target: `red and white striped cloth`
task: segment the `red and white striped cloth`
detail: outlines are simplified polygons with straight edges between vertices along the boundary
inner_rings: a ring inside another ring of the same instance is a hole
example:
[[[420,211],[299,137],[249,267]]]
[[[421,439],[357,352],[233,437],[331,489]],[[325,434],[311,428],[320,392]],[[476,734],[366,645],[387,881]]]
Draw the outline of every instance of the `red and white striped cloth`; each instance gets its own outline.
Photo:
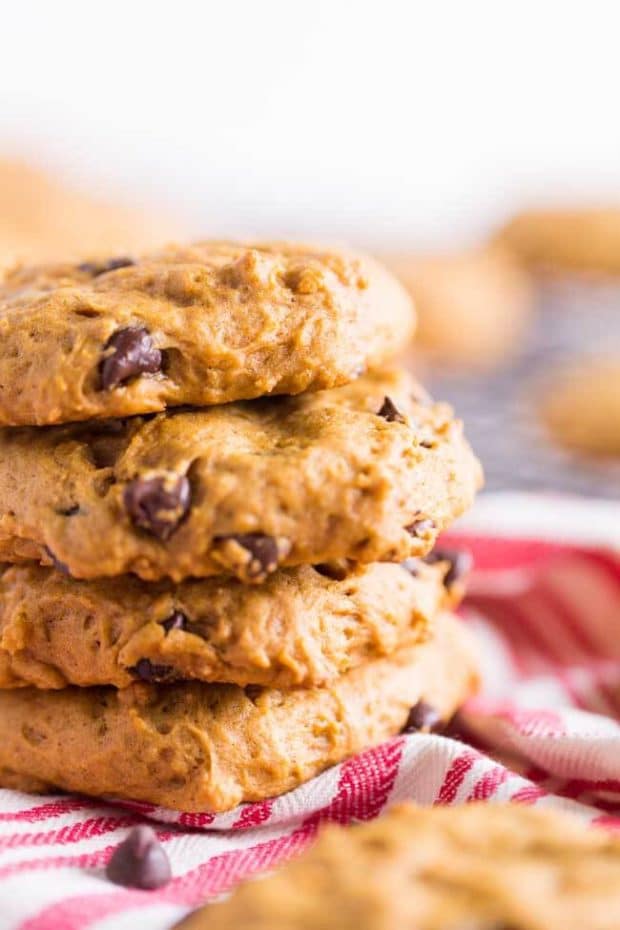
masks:
[[[145,805],[118,807],[71,796],[35,797],[0,790],[0,929],[7,930],[123,930],[140,926],[163,930],[200,902],[228,891],[237,881],[278,865],[310,844],[320,823],[371,819],[393,802],[410,798],[422,804],[454,804],[472,800],[513,801],[573,809],[587,819],[620,829],[620,505],[511,496],[482,500],[472,519],[449,540],[470,546],[477,564],[464,614],[480,640],[485,684],[483,693],[465,707],[451,735],[401,736],[326,772],[289,795],[218,816],[171,813]],[[112,886],[104,877],[105,864],[130,827],[146,817],[158,821],[158,833],[172,860],[174,878],[167,887],[150,893]]]

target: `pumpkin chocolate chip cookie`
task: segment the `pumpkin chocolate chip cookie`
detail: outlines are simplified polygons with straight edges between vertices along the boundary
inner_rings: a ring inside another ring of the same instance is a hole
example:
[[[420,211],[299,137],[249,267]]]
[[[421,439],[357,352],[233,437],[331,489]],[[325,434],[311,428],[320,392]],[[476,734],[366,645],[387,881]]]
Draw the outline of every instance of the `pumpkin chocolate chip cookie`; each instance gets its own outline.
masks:
[[[481,480],[481,469],[448,406],[430,403],[416,383],[403,372],[385,370],[328,391],[219,406],[203,410],[178,410],[150,417],[40,429],[7,429],[0,431],[0,561],[38,560],[80,579],[134,573],[147,580],[232,574],[247,582],[261,582],[278,567],[349,559],[360,562],[395,561],[428,553],[440,531],[469,507]]]
[[[529,277],[509,251],[499,248],[483,247],[460,252],[431,254],[404,253],[385,256],[386,263],[400,279],[413,297],[418,317],[416,340],[412,348],[441,362],[463,366],[484,368],[502,361],[520,347],[531,317],[533,295]]]
[[[580,359],[549,376],[540,410],[541,416],[553,437],[561,444],[579,452],[600,455],[620,456],[620,356],[600,356]]]
[[[527,210],[512,218],[496,236],[496,241],[508,249],[528,267],[553,271],[587,272],[617,275],[620,271],[620,206],[606,208],[586,207],[538,209]]]
[[[0,691],[0,783],[7,787],[43,790],[57,788],[98,796],[108,796],[143,801],[185,811],[223,811],[245,802],[282,794],[343,759],[398,733],[408,722],[412,707],[421,701],[435,709],[438,720],[447,720],[477,685],[477,673],[467,632],[451,614],[438,615],[431,636],[425,641],[355,668],[322,688],[303,688],[286,691],[194,682],[171,684],[135,683],[124,689],[70,687],[50,692],[28,688]]]
[[[0,288],[0,425],[38,425],[148,413],[184,404],[203,406],[273,394],[293,394],[347,383],[370,366],[383,362],[408,342],[415,318],[407,293],[385,269],[369,257],[290,244],[242,244],[226,242],[207,242],[185,247],[173,247],[139,258],[121,255],[79,263],[17,269],[7,274]]]
[[[0,577],[0,689],[31,685],[45,689],[108,684],[123,687],[135,681],[162,682],[187,679],[284,688],[320,686],[356,666],[427,638],[439,610],[456,603],[461,593],[460,560],[449,554],[432,553],[432,564],[413,558],[401,564],[303,566],[277,571],[262,585],[248,586],[234,580],[218,578],[149,584],[131,576],[95,581],[76,581],[53,569],[30,564],[8,568]]]
[[[204,906],[177,925],[177,930],[405,930],[586,930],[616,930],[620,925],[620,839],[560,812],[512,805],[473,804],[420,809],[408,804],[395,807],[388,814],[369,823],[344,829],[333,825],[324,829],[313,849],[269,878],[242,885],[228,901]]]

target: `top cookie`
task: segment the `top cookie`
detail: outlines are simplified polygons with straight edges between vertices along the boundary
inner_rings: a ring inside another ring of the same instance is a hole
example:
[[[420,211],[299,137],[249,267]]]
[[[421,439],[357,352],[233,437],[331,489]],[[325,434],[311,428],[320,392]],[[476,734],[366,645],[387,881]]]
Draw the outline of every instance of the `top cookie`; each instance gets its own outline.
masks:
[[[354,828],[329,827],[311,851],[273,876],[241,887],[228,901],[205,906],[178,924],[179,930],[363,930],[597,930],[616,930],[620,925],[620,839],[586,826],[575,818],[549,810],[476,803],[461,806],[418,809],[408,804],[394,809],[386,816]]]
[[[18,268],[7,274],[0,288],[0,425],[39,425],[154,412],[182,404],[204,406],[274,394],[293,394],[348,383],[368,367],[389,358],[411,338],[414,320],[411,302],[403,288],[383,267],[366,256],[289,244],[241,244],[226,242],[205,242],[185,247],[171,246],[137,260],[118,255],[79,264]]]

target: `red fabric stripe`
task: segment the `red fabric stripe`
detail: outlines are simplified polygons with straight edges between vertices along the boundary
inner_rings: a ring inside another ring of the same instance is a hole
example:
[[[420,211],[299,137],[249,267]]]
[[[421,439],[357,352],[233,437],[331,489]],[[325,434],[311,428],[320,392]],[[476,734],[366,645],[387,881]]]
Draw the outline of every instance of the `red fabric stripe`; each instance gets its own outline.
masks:
[[[453,802],[468,772],[470,771],[479,755],[473,752],[467,751],[454,760],[447,771],[436,799],[435,804],[448,804]]]
[[[534,803],[541,798],[547,796],[547,792],[543,789],[536,785],[529,785],[521,788],[512,794],[511,799],[512,802],[528,804]]]
[[[246,806],[242,809],[240,817],[232,824],[232,829],[246,829],[260,826],[268,820],[272,810],[273,805],[273,801],[269,800],[263,802]]]
[[[488,772],[483,775],[476,783],[473,789],[468,796],[468,801],[476,801],[487,800],[495,794],[497,790],[510,776],[510,772],[504,766],[495,766]]]
[[[37,822],[80,810],[92,808],[93,803],[92,799],[77,797],[71,797],[52,801],[30,808],[17,811],[0,811],[0,822]]]
[[[239,879],[263,871],[301,851],[313,838],[319,825],[326,820],[345,822],[356,816],[374,816],[385,803],[394,783],[402,753],[402,738],[380,746],[343,765],[336,794],[327,807],[306,819],[298,830],[289,835],[244,849],[214,857],[182,877],[175,879],[166,887],[145,897],[143,892],[122,891],[109,895],[84,895],[48,907],[34,918],[22,924],[20,930],[85,930],[89,924],[132,907],[150,905],[154,899],[192,905],[198,903],[206,897],[221,893],[231,887]],[[100,852],[97,864],[102,865],[111,853],[110,849]],[[97,867],[93,862],[88,867]]]
[[[0,850],[4,849],[29,846],[64,845],[75,843],[119,829],[132,826],[140,822],[140,819],[132,815],[90,818],[85,820],[48,831],[42,831],[34,833],[14,833],[0,836]]]

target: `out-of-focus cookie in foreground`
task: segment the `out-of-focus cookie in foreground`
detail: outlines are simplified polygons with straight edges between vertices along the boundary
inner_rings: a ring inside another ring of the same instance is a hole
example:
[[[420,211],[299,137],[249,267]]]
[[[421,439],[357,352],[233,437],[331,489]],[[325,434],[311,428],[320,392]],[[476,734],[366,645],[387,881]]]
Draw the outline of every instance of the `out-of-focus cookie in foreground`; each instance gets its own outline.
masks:
[[[472,804],[463,806],[419,809],[407,804],[393,809],[387,816],[349,829],[332,826],[326,828],[311,851],[270,878],[243,885],[228,901],[205,906],[178,924],[178,930],[407,930],[566,930],[617,930],[620,925],[620,839],[560,812],[509,805]]]
[[[620,455],[620,355],[613,357],[583,359],[557,372],[549,378],[540,411],[542,418],[553,438],[561,444],[576,451],[598,455]]]
[[[533,296],[530,278],[506,250],[482,247],[466,251],[431,255],[404,253],[383,257],[390,268],[400,278],[414,299],[418,315],[418,328],[415,350],[440,361],[461,366],[483,368],[496,364],[520,346],[531,316]]]
[[[496,235],[495,241],[509,250],[527,267],[547,271],[564,271],[587,272],[616,275],[620,273],[620,205],[606,208],[592,208],[584,207],[526,210],[514,216]]]

